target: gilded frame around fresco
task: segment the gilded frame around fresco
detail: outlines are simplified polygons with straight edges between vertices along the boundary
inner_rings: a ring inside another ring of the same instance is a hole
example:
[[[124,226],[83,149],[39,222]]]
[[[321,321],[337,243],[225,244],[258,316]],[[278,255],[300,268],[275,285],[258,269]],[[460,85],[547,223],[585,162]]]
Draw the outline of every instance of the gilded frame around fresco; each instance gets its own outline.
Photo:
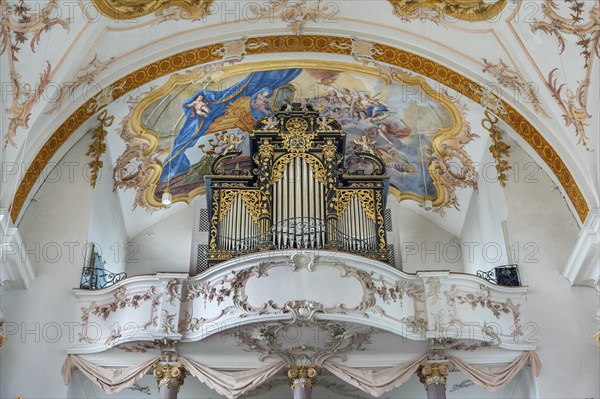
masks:
[[[355,64],[331,60],[287,59],[279,60],[251,62],[223,67],[219,78],[213,81],[217,84],[223,77],[239,75],[260,71],[290,68],[317,69],[357,73],[377,78],[389,85],[391,77],[383,76],[378,69],[360,64]],[[158,133],[144,126],[142,119],[143,112],[156,101],[165,96],[178,86],[192,83],[197,75],[193,71],[188,73],[171,75],[168,81],[157,89],[153,90],[139,102],[132,112],[130,120],[130,127],[133,134],[132,141],[146,140],[144,156],[148,157],[157,150],[158,140]],[[394,82],[410,86],[417,87],[430,98],[444,107],[452,117],[452,125],[439,131],[432,139],[432,146],[438,159],[446,159],[446,153],[443,147],[443,143],[456,137],[463,131],[463,119],[460,111],[454,103],[446,96],[434,90],[422,76],[403,74],[396,74],[391,78]],[[151,177],[148,182],[141,187],[135,188],[144,192],[135,198],[142,198],[147,204],[137,203],[139,207],[164,208],[161,200],[154,195],[158,180],[162,172],[162,167],[157,163],[149,165]],[[433,202],[433,206],[437,207],[445,205],[448,200],[448,189],[437,172],[437,165],[432,162],[429,166],[429,171],[437,194]],[[390,187],[390,192],[398,201],[411,200],[421,203],[425,196],[410,192],[402,192],[394,187]],[[205,188],[201,186],[185,194],[178,194],[173,196],[172,203],[183,202],[188,204],[197,196],[205,193]],[[230,126],[221,124],[216,130],[226,129]]]

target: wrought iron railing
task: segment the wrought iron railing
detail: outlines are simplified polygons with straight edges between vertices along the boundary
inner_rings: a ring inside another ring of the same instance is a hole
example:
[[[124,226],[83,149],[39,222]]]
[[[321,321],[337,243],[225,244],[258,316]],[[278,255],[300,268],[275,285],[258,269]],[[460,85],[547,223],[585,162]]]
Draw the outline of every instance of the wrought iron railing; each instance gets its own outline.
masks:
[[[118,273],[114,273],[106,269],[100,268],[91,268],[87,267],[83,269],[80,286],[81,289],[101,289],[114,284],[126,278],[127,274],[124,272]]]
[[[519,265],[514,264],[510,265],[499,266],[494,268],[486,272],[481,270],[477,271],[476,275],[482,278],[501,286],[521,286],[521,281],[518,266]]]

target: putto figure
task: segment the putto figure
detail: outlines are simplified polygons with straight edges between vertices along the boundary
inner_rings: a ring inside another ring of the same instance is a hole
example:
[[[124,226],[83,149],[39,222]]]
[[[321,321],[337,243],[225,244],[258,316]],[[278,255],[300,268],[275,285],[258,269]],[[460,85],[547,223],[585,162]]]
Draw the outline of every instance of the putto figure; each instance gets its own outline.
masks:
[[[184,152],[195,145],[199,139],[209,132],[210,135],[211,124],[225,113],[231,103],[242,97],[250,96],[250,111],[255,121],[267,116],[271,116],[273,112],[269,104],[271,94],[275,88],[285,85],[291,81],[301,73],[301,69],[293,68],[281,70],[253,72],[248,74],[243,80],[223,90],[214,91],[203,89],[197,92],[183,103],[184,122],[174,139],[171,150],[163,162],[163,168],[159,182],[163,182],[178,175],[188,173],[190,169],[190,161]]]
[[[192,109],[190,113],[190,119],[191,119],[198,115],[198,116],[207,117],[210,112],[210,104],[205,99],[205,95],[199,94],[194,101],[185,106],[189,108],[191,107]]]
[[[251,97],[251,101],[252,113],[255,119],[259,119],[265,116],[274,114],[269,104],[270,100],[271,90],[268,88],[262,88],[261,90]]]

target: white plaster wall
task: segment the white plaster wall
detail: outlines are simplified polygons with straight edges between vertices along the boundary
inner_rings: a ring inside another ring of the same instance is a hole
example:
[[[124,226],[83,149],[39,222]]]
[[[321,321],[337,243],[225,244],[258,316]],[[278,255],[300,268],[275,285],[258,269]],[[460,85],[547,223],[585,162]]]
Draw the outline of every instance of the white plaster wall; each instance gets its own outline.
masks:
[[[593,336],[599,329],[595,318],[599,304],[598,295],[592,287],[572,287],[561,274],[577,238],[579,228],[574,215],[569,210],[558,189],[541,169],[533,167],[531,159],[516,144],[512,143],[511,160],[515,165],[515,173],[506,188],[510,224],[515,248],[519,248],[518,261],[523,284],[531,287],[527,305],[534,325],[527,326],[526,333],[529,340],[537,341],[538,351],[543,367],[537,382],[541,398],[600,398],[600,348],[596,346]]]
[[[77,339],[78,329],[64,323],[77,323],[80,312],[71,289],[79,286],[84,256],[82,251],[86,244],[92,191],[84,174],[84,166],[88,161],[84,155],[90,142],[88,136],[76,144],[58,164],[56,171],[52,173],[36,194],[37,201],[32,201],[21,220],[18,228],[29,254],[36,276],[28,290],[4,290],[1,295],[2,310],[6,321],[3,327],[8,339],[0,352],[0,398],[14,398],[21,396],[28,398],[62,398],[66,397],[67,387],[63,384],[60,372],[70,342]]]
[[[471,197],[460,238],[462,250],[462,258],[465,272],[475,274],[479,270],[487,271],[496,266],[505,265],[509,263],[504,241],[502,226],[502,221],[507,218],[507,209],[505,193],[496,178],[495,164],[490,153],[486,150],[479,166],[478,190]]]
[[[153,274],[159,272],[176,272],[189,273],[192,239],[192,232],[198,223],[194,223],[195,211],[193,206],[186,206],[185,208],[165,219],[147,228],[130,240],[130,249],[135,252],[128,252],[126,270],[128,275]]]
[[[401,262],[396,261],[403,271],[409,273],[414,273],[420,270],[448,270],[456,272],[462,272],[462,262],[460,258],[460,249],[457,237],[437,225],[425,217],[422,210],[416,212],[405,207],[390,202],[389,206],[392,210],[394,228],[394,232],[388,232],[388,241],[400,249]]]
[[[128,243],[121,206],[117,195],[113,190],[113,184],[112,171],[110,168],[110,155],[108,150],[103,156],[104,166],[101,170],[93,193],[88,236],[88,242],[93,243],[105,262],[105,268],[112,272],[117,273],[125,271],[125,265],[127,258],[127,253],[131,248],[133,244]]]

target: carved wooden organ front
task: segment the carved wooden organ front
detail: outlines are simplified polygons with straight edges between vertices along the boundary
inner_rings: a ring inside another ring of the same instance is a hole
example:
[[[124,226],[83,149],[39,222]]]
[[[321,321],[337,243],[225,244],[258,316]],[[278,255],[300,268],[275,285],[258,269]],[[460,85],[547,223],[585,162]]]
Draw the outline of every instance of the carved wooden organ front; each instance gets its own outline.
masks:
[[[388,178],[385,174],[385,163],[373,153],[355,151],[358,161],[352,171],[344,167],[345,134],[338,122],[326,116],[322,117],[308,105],[293,104],[269,117],[257,121],[250,136],[250,166],[245,173],[239,167],[240,151],[229,152],[216,158],[212,166],[212,174],[205,178],[210,221],[209,244],[207,254],[210,265],[235,257],[258,251],[285,249],[324,249],[350,252],[385,261],[388,259],[384,215]]]

